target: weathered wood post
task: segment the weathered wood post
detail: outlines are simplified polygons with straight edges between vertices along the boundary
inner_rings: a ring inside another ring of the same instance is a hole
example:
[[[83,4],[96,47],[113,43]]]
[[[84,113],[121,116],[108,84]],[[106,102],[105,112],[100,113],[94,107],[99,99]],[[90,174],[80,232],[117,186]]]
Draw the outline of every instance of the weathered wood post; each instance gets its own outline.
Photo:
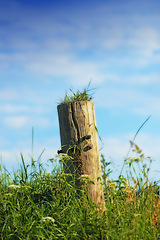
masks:
[[[92,101],[78,101],[74,102],[69,102],[58,105],[58,113],[60,129],[60,133],[62,150],[59,152],[66,153],[74,158],[69,160],[64,166],[64,170],[66,173],[71,172],[73,177],[72,180],[75,179],[75,183],[78,188],[81,186],[80,179],[88,176],[93,183],[88,183],[87,186],[88,194],[92,201],[100,207],[104,208],[105,204],[103,189],[101,167],[99,151],[95,117],[94,105]]]

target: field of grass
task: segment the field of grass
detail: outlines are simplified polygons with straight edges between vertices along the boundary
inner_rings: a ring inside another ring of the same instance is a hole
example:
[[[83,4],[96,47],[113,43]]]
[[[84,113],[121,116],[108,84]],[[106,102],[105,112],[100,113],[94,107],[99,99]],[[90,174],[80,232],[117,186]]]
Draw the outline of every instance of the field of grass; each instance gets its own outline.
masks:
[[[101,154],[102,171],[106,206],[106,211],[100,211],[87,197],[87,193],[84,188],[79,199],[74,185],[66,182],[66,174],[64,173],[61,164],[55,169],[54,159],[49,159],[53,166],[50,173],[46,172],[43,165],[38,161],[31,160],[31,165],[27,167],[21,154],[22,164],[12,177],[1,165],[0,178],[0,240],[18,240],[67,239],[134,239],[160,239],[160,203],[158,183],[150,183],[148,179],[148,175],[150,167],[151,159],[144,156],[138,146],[132,143],[134,152],[136,153],[136,157],[129,158],[125,159],[125,163],[128,167],[127,178],[122,175],[115,181],[110,181],[109,176],[112,170],[110,165]]]

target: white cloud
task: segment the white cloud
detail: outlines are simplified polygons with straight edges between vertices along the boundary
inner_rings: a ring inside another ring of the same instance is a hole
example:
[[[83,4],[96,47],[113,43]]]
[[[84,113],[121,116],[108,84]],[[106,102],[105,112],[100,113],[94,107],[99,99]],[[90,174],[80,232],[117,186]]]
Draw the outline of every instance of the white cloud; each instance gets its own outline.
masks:
[[[52,127],[55,126],[55,122],[53,122],[52,123],[51,118],[47,118],[47,115],[46,117],[44,116],[36,116],[32,118],[30,118],[30,125],[37,127],[46,128]]]
[[[151,28],[144,26],[142,27],[137,28],[139,29],[134,29],[134,31],[132,37],[128,40],[128,44],[131,46],[139,48],[137,50],[139,53],[144,55],[144,57],[151,57],[154,53],[155,50],[160,50],[160,34],[159,29]]]
[[[97,103],[99,107],[112,108],[123,108],[130,107],[131,105],[131,104],[139,102],[139,100],[140,96],[137,97],[136,91],[131,89],[126,89],[111,87],[107,87],[109,88],[101,88],[101,91],[97,92]]]
[[[4,124],[7,126],[14,128],[21,128],[27,125],[28,121],[28,118],[26,116],[22,116],[21,115],[17,116],[12,116],[4,118]]]
[[[14,22],[14,26],[17,33],[13,36],[8,35],[8,30],[6,33],[8,47],[17,52],[12,54],[6,53],[1,56],[3,63],[15,63],[21,66],[23,70],[41,75],[60,76],[68,78],[72,82],[77,78],[77,83],[86,82],[85,80],[96,79],[93,81],[102,83],[104,80],[104,74],[101,73],[101,66],[107,69],[114,65],[126,67],[129,66],[141,68],[155,62],[160,62],[160,57],[154,57],[154,52],[160,49],[160,40],[159,27],[154,25],[152,20],[151,23],[144,14],[140,15],[137,22],[135,15],[137,12],[136,4],[119,5],[115,6],[108,4],[104,4],[93,5],[88,14],[88,9],[83,10],[83,18],[81,17],[82,9],[76,9],[73,15],[69,11],[65,11],[62,7],[62,16],[59,11],[54,15],[51,8],[48,12],[42,12],[42,9],[37,9],[36,13],[32,9],[24,8],[18,2],[15,6],[12,2],[14,9],[18,9],[19,13],[18,17],[22,21],[16,21],[12,11],[11,18]],[[81,50],[91,50],[94,55],[89,60],[85,60],[85,56],[81,55]],[[104,59],[97,59],[100,54],[104,55]],[[124,9],[126,14],[121,14],[119,9]],[[18,29],[23,27],[23,34]],[[28,20],[28,13],[30,10],[30,17]],[[150,19],[155,16],[150,15]],[[45,15],[45,18],[41,17]],[[129,18],[129,21],[125,20]]]
[[[107,157],[112,159],[115,163],[117,165],[121,164],[120,163],[120,160],[125,158],[128,150],[129,148],[129,141],[126,136],[122,136],[122,138],[112,137],[107,137],[103,138],[104,148],[102,151],[104,150]]]
[[[151,73],[149,74],[145,74],[130,76],[129,77],[125,79],[125,83],[129,85],[130,84],[136,85],[139,86],[144,86],[149,85],[153,86],[155,84],[160,84],[160,74],[156,73]]]
[[[133,112],[137,114],[144,115],[148,114],[148,115],[152,114],[157,117],[160,118],[160,108],[159,110],[160,102],[160,97],[154,96],[155,95],[151,95],[145,94],[147,95],[143,95],[142,98],[141,104],[140,104],[136,106],[134,106],[133,111]]]
[[[12,104],[8,103],[10,104],[2,104],[0,107],[0,112],[2,113],[13,114],[22,112],[26,112],[30,111],[30,110],[29,106],[25,105],[20,105]]]
[[[51,107],[45,103],[51,100],[53,95],[57,97],[57,91],[65,91],[64,87],[86,86],[91,79],[94,84],[102,86],[96,93],[96,98],[97,106],[104,108],[121,110],[125,110],[124,118],[129,113],[149,115],[153,113],[156,117],[160,117],[160,97],[155,93],[154,89],[158,89],[160,80],[159,70],[154,65],[154,73],[151,65],[160,63],[160,40],[159,15],[151,12],[149,16],[143,12],[143,4],[138,3],[138,9],[135,2],[117,5],[106,3],[95,5],[90,5],[90,9],[77,7],[72,13],[64,8],[53,13],[53,9],[31,9],[27,6],[25,9],[22,4],[10,2],[6,10],[1,11],[0,19],[5,21],[0,30],[1,39],[0,44],[4,49],[7,49],[6,53],[0,54],[0,71],[7,74],[13,72],[13,79],[4,80],[3,85],[7,86],[6,90],[0,90],[0,112],[2,116],[1,120],[5,126],[17,130],[23,128],[25,132],[27,126],[39,126],[43,128],[53,126],[50,116],[43,116],[52,112]],[[120,138],[106,138],[106,154],[116,159],[123,158],[128,148],[128,139],[121,140]],[[34,89],[32,84],[26,88],[27,84],[34,82],[35,76],[39,79],[45,79],[37,81],[37,85]],[[155,140],[153,149],[158,156],[159,152],[157,144]],[[13,87],[15,83],[15,90],[7,88],[11,80]],[[61,82],[57,80],[56,76],[64,79]],[[14,100],[18,100],[21,104],[14,103]],[[5,151],[6,158],[11,159],[12,156],[7,156]],[[138,70],[144,70],[141,75]],[[48,89],[44,92],[44,86]],[[38,81],[43,82],[42,86]],[[20,79],[21,74],[24,78]],[[155,139],[159,142],[159,138]],[[123,8],[123,15],[121,11]]]
[[[116,84],[120,84],[122,87],[124,84],[125,88],[127,85],[128,89],[130,87],[134,87],[149,86],[154,86],[156,84],[160,84],[160,74],[155,72],[146,74],[136,74],[132,75],[132,74],[125,76],[117,75],[112,73],[106,72],[107,73],[102,75],[106,82],[112,83],[113,85]],[[100,75],[100,70],[99,73]]]
[[[0,101],[13,100],[17,99],[17,92],[15,90],[8,88],[5,89],[0,91]]]
[[[0,54],[0,61],[5,61],[9,59],[8,55],[6,54]]]
[[[0,107],[0,113],[5,114],[22,114],[20,113],[31,114],[35,113],[38,114],[43,114],[47,112],[47,110],[43,108],[43,107],[39,105],[40,106],[36,105],[30,105],[25,102],[26,103],[22,104],[11,103],[8,98],[8,103],[2,103]],[[31,100],[34,102],[34,99]]]
[[[129,84],[125,86],[125,81],[124,84],[120,81],[120,85],[116,87],[116,86],[103,87],[103,85],[96,93],[96,103],[98,107],[102,108],[106,108],[114,110],[115,109],[120,110],[120,109],[127,112],[146,116],[153,115],[156,117],[160,118],[160,98],[158,94],[158,93],[154,92],[154,88],[151,83],[149,87],[149,88],[153,87],[153,89],[151,92],[143,91],[143,89],[136,87],[129,86]],[[157,78],[155,78],[156,82]],[[147,82],[148,80],[145,79]],[[140,85],[142,84],[141,82]],[[155,87],[156,89],[156,84]]]
[[[16,129],[25,128],[25,129],[30,126],[31,127],[33,126],[39,128],[39,127],[43,128],[47,128],[55,126],[57,124],[54,122],[52,122],[50,118],[46,116],[40,115],[38,114],[33,116],[33,115],[24,115],[16,114],[18,115],[13,114],[15,115],[6,116],[2,118],[3,125],[10,128]]]
[[[59,53],[58,55],[43,53],[45,54],[40,57],[36,58],[32,57],[32,62],[27,64],[27,68],[31,71],[36,72],[36,74],[44,74],[54,76],[62,76],[68,80],[72,83],[73,81],[77,84],[81,84],[82,85],[87,82],[89,82],[92,78],[94,82],[98,82],[99,83],[104,81],[104,76],[102,76],[99,72],[98,68],[98,64],[93,62],[79,60],[75,58],[70,54],[69,55],[65,54],[60,55]]]

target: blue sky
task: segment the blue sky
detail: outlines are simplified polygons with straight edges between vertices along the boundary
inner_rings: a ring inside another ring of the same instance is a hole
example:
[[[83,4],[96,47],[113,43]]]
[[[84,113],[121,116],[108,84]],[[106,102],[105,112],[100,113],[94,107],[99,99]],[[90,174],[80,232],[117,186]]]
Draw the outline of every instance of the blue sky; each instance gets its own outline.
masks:
[[[91,88],[95,88],[94,93],[94,98],[97,126],[104,144],[100,143],[101,152],[105,155],[106,160],[113,162],[113,172],[112,177],[116,178],[119,174],[130,145],[129,140],[132,140],[137,130],[150,114],[150,119],[139,133],[135,141],[147,156],[151,156],[155,160],[151,166],[150,179],[159,179],[160,169],[160,49],[160,2],[156,0],[131,1],[127,0],[119,1],[115,0],[85,1],[73,0],[63,1],[59,0],[55,1],[1,0],[0,5],[0,155],[3,163],[9,169],[15,168],[15,164],[20,161],[20,151],[24,156],[26,163],[30,161],[32,145],[32,127],[34,127],[34,150],[33,155],[36,160],[44,148],[46,150],[42,156],[42,163],[55,156],[57,151],[60,147],[60,141],[57,108],[58,101],[64,97],[66,91],[70,88],[82,90],[91,80]]]

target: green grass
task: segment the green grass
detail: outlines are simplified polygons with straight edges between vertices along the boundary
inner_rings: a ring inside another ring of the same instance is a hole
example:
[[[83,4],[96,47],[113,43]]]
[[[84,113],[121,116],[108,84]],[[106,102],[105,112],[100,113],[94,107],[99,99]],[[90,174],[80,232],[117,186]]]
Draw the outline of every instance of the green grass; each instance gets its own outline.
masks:
[[[106,208],[105,212],[99,212],[96,206],[87,197],[85,190],[82,192],[80,200],[77,196],[76,188],[71,184],[66,181],[67,175],[64,173],[61,165],[55,168],[54,159],[51,159],[52,168],[50,173],[46,172],[42,164],[31,159],[31,165],[25,165],[25,160],[21,154],[22,166],[14,173],[13,178],[1,165],[0,172],[0,239],[5,240],[20,240],[65,239],[131,239],[160,239],[160,199],[155,190],[158,190],[158,184],[154,183],[150,183],[148,177],[150,165],[150,158],[146,158],[137,145],[133,143],[133,151],[137,154],[135,158],[129,158],[125,160],[125,164],[128,169],[128,174],[126,179],[122,174],[116,181],[110,181],[109,176],[111,172],[111,163],[107,163],[103,155],[101,157],[103,181],[105,194]],[[139,166],[136,172],[137,163]]]
[[[89,89],[91,82],[89,82],[88,86],[81,91],[79,90],[76,91],[78,92],[75,92],[71,89],[70,88],[71,95],[68,95],[66,92],[64,99],[63,99],[58,103],[61,104],[73,102],[72,103],[74,102],[81,101],[91,101],[93,98],[93,93],[90,92],[95,89]]]

